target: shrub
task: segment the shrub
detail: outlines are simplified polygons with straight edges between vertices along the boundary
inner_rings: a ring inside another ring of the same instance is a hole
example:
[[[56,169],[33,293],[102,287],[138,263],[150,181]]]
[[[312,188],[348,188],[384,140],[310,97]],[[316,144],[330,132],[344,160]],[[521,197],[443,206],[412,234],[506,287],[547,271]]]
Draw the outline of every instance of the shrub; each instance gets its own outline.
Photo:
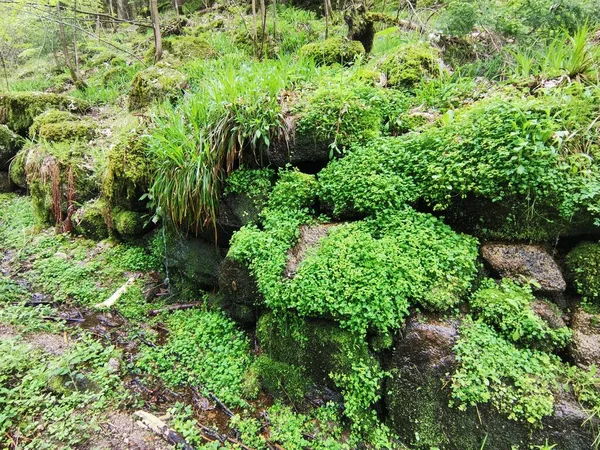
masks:
[[[166,100],[173,101],[182,96],[183,90],[186,85],[186,79],[184,75],[176,70],[165,67],[154,66],[137,73],[132,81],[128,103],[128,107],[130,111],[134,111],[142,109],[149,106],[154,102],[158,102]]]
[[[321,42],[317,42],[304,45],[299,52],[308,59],[313,59],[317,65],[331,65],[336,64],[351,65],[359,57],[365,54],[365,50],[362,44],[358,41],[352,41],[339,37],[333,37]]]
[[[420,44],[404,44],[400,46],[382,62],[379,64],[379,68],[386,76],[388,81],[388,85],[392,87],[402,87],[409,88],[414,86],[418,82],[425,78],[430,78],[438,75],[439,70],[438,53],[434,48]]]
[[[561,373],[560,361],[558,357],[538,351],[517,348],[498,334],[490,327],[481,322],[466,321],[461,328],[460,338],[454,349],[459,366],[452,377],[452,401],[461,409],[481,403],[489,403],[500,412],[507,414],[509,419],[526,421],[531,424],[539,425],[544,417],[552,414],[555,399],[552,390],[558,383],[558,377]]]
[[[569,275],[572,280],[577,291],[582,296],[585,301],[598,304],[600,301],[600,244],[596,243],[584,243],[574,248],[567,256],[566,261],[566,265]]]
[[[478,313],[478,317],[491,326],[495,327],[503,337],[509,341],[523,344],[527,346],[550,351],[556,348],[563,348],[570,342],[571,331],[566,327],[551,329],[548,324],[531,309],[531,305],[535,298],[531,292],[531,288],[527,286],[520,286],[509,280],[504,279],[498,287],[493,280],[485,280],[480,288],[472,297],[470,303]]]

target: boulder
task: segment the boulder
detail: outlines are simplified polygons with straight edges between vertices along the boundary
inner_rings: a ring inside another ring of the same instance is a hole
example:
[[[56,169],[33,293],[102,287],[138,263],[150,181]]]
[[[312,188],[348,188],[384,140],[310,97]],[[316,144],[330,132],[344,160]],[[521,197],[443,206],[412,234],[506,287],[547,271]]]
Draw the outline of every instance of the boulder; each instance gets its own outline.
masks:
[[[316,247],[321,239],[328,235],[329,232],[332,227],[339,224],[329,223],[327,224],[305,225],[300,226],[300,235],[297,244],[288,251],[288,256],[285,270],[284,271],[284,277],[290,278],[294,277],[301,263],[307,255],[307,253],[311,248]]]
[[[223,297],[223,306],[231,317],[235,320],[242,323],[252,323],[256,322],[262,302],[262,296],[259,292],[255,281],[248,268],[243,264],[230,258],[226,258],[220,266],[219,270],[218,279],[219,290]]]
[[[10,181],[9,173],[8,172],[0,171],[0,193],[12,192],[12,185]]]
[[[571,324],[573,334],[570,349],[571,356],[576,365],[583,368],[587,368],[592,365],[596,365],[596,367],[600,367],[600,315],[587,313],[583,308],[578,307],[573,314]]]
[[[566,288],[566,283],[558,265],[551,255],[541,246],[520,244],[485,243],[481,248],[482,256],[491,267],[502,276],[518,281],[533,279],[540,285],[537,291],[547,294],[558,294],[564,292]]]
[[[593,433],[582,425],[588,416],[569,393],[563,393],[556,398],[554,414],[543,421],[543,427],[533,429],[522,423],[509,419],[487,404],[480,404],[477,408],[469,407],[464,411],[449,406],[450,396],[450,377],[456,366],[456,360],[452,349],[458,338],[459,321],[455,319],[442,319],[431,316],[416,316],[408,320],[406,326],[393,351],[388,369],[391,374],[384,390],[389,424],[405,444],[421,448],[432,448],[461,450],[481,448],[485,439],[485,450],[506,450],[512,447],[525,448],[546,443],[555,444],[562,450],[579,450],[592,447]]]
[[[12,159],[17,153],[23,145],[24,140],[6,126],[4,125],[0,125],[0,171],[8,171],[10,163]]]
[[[128,107],[130,111],[135,111],[140,110],[149,106],[154,102],[167,100],[174,101],[183,94],[183,91],[187,84],[185,75],[178,71],[167,67],[154,66],[139,72],[133,78],[128,101]]]
[[[170,273],[179,275],[185,279],[185,281],[198,290],[207,288],[210,289],[217,285],[218,275],[218,268],[223,259],[222,252],[215,244],[197,239],[171,235],[167,237],[166,252],[166,263]]]
[[[547,324],[550,329],[557,329],[565,327],[566,325],[564,321],[558,311],[556,306],[549,303],[549,302],[539,299],[537,299],[531,303],[531,308],[535,314],[541,318]]]

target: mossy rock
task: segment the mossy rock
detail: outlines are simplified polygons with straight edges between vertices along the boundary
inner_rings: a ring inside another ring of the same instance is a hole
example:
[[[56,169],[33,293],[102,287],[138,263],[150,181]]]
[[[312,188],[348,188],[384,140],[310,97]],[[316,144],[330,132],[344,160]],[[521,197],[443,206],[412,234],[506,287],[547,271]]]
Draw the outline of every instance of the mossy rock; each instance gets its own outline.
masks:
[[[24,144],[24,140],[5,125],[0,125],[0,171],[7,171],[9,167],[12,158],[14,157]]]
[[[255,362],[253,366],[262,388],[266,392],[273,396],[287,398],[296,403],[302,401],[311,383],[305,376],[302,369],[294,365],[276,361],[262,354]]]
[[[202,289],[213,288],[217,285],[217,271],[223,259],[222,251],[212,242],[197,239],[189,238],[171,233],[167,233],[166,238],[166,260],[171,274],[176,274],[188,281],[190,285],[196,292]]]
[[[146,129],[138,126],[120,136],[117,143],[108,150],[108,164],[106,174],[102,183],[103,194],[112,208],[121,207],[133,211],[142,212],[146,210],[146,202],[139,200],[148,190],[151,176],[151,167],[147,144],[147,140],[144,136]]]
[[[33,119],[33,123],[29,129],[29,136],[32,140],[40,136],[40,128],[44,125],[70,121],[75,121],[77,116],[67,111],[60,110],[54,109],[50,109],[40,114]]]
[[[260,317],[256,329],[256,335],[265,354],[275,361],[303,369],[305,375],[318,384],[332,388],[339,388],[332,380],[330,374],[335,373],[351,373],[353,364],[363,360],[368,365],[379,365],[369,350],[366,340],[357,339],[351,332],[344,330],[334,323],[326,320],[307,319],[291,316],[285,318],[277,317],[275,313],[269,312]]]
[[[154,102],[167,100],[174,101],[182,95],[183,90],[186,86],[186,76],[180,72],[170,68],[153,66],[137,73],[132,82],[129,95],[128,106],[130,111],[134,111],[142,109],[149,106]]]
[[[16,156],[14,157],[10,163],[9,172],[10,180],[12,184],[20,188],[25,189],[27,186],[26,163],[28,150],[25,149],[18,152]]]
[[[39,131],[39,138],[52,142],[75,141],[88,141],[95,136],[96,127],[93,121],[86,120],[79,120],[45,124],[40,126]]]
[[[141,213],[120,208],[117,208],[111,211],[111,217],[112,227],[120,237],[129,238],[139,236],[143,234],[146,228],[146,219],[142,213]]]
[[[567,274],[569,279],[573,284],[576,290],[582,297],[585,301],[600,305],[600,243],[582,243],[576,247],[567,255],[566,262]]]
[[[67,218],[70,205],[74,203],[82,203],[95,197],[100,193],[93,174],[94,162],[89,154],[87,146],[81,143],[70,143],[66,142],[56,143],[47,142],[31,147],[27,152],[25,168],[34,211],[34,217],[37,225],[43,226],[61,222]],[[53,185],[58,187],[57,191],[53,190]]]
[[[403,44],[390,55],[379,65],[379,69],[386,75],[389,86],[410,88],[423,79],[431,78],[437,75],[436,71],[439,70],[439,52],[432,47],[422,44]]]
[[[0,94],[0,124],[4,124],[21,136],[25,136],[33,122],[34,118],[43,112],[49,109],[59,109],[65,111],[82,112],[88,109],[87,103],[79,99],[58,94],[48,93],[22,92]]]
[[[105,218],[107,209],[106,208],[106,204],[101,200],[96,199],[84,203],[76,212],[73,218],[74,231],[77,233],[94,240],[101,240],[105,239],[109,236],[109,232]]]
[[[319,65],[332,65],[337,63],[344,65],[352,65],[357,58],[365,54],[365,50],[362,44],[358,41],[352,41],[339,37],[334,37],[321,42],[317,42],[304,45],[300,51],[302,55],[308,58],[314,59],[315,63]]]
[[[175,58],[186,62],[190,60],[201,59],[208,59],[215,56],[216,54],[215,50],[202,38],[193,36],[176,36],[165,38],[162,43],[163,49]],[[153,61],[155,51],[154,46],[147,52],[145,60],[149,61]]]

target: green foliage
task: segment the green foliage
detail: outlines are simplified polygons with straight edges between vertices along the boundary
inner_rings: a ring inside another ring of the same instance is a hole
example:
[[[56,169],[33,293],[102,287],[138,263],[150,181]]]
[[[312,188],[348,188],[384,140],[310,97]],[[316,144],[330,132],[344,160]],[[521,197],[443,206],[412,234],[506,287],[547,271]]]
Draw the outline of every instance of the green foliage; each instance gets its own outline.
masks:
[[[156,348],[143,347],[136,365],[147,373],[157,376],[172,386],[190,385],[198,388],[206,393],[211,392],[228,405],[237,406],[245,405],[243,387],[245,374],[249,367],[250,361],[249,344],[247,339],[223,313],[198,310],[174,312],[166,321],[170,331],[165,345]]]
[[[421,44],[402,44],[383,61],[379,64],[379,69],[386,75],[389,86],[400,88],[411,88],[423,78],[431,78],[437,76],[441,70],[438,61],[439,56],[437,51],[432,47]]]
[[[345,158],[331,161],[326,168],[319,173],[320,197],[326,203],[333,206],[334,215],[339,216],[350,215],[354,213],[365,214],[372,214],[380,210],[401,208],[404,203],[411,203],[417,199],[418,191],[413,179],[403,174],[394,166],[398,159],[398,141],[391,139],[378,139],[348,153]]]
[[[479,12],[475,3],[462,1],[451,1],[443,12],[441,23],[443,29],[447,34],[455,36],[463,36],[472,32],[475,25],[479,19]]]
[[[296,133],[310,136],[319,141],[331,142],[331,148],[339,151],[354,143],[363,143],[379,136],[383,119],[381,110],[382,96],[378,90],[355,86],[356,87],[341,86],[337,88],[329,86],[317,90],[306,98],[303,98],[299,109],[300,119],[297,125]]]
[[[63,95],[47,93],[22,92],[0,94],[0,124],[4,124],[14,131],[22,135],[26,134],[33,122],[34,118],[43,112],[49,109],[58,109],[83,112],[87,109],[87,104],[80,100]]]
[[[196,231],[204,225],[215,223],[219,208],[219,200],[225,178],[234,168],[236,160],[247,158],[260,161],[263,148],[267,148],[282,131],[283,117],[278,98],[280,92],[311,72],[312,68],[291,64],[291,57],[265,62],[261,64],[248,62],[238,68],[239,62],[226,61],[208,62],[195,77],[202,77],[203,84],[177,108],[166,108],[155,120],[156,125],[150,140],[150,151],[156,162],[154,180],[151,190],[152,198],[159,211],[171,220],[174,225],[183,229]]]
[[[567,327],[553,329],[531,309],[531,304],[535,299],[529,286],[520,286],[510,280],[504,279],[501,284],[497,286],[494,281],[488,279],[483,282],[481,287],[472,297],[470,303],[478,313],[478,317],[491,326],[495,327],[507,340],[527,346],[550,351],[556,348],[563,348],[570,342],[571,332]]]
[[[339,37],[333,37],[321,42],[316,42],[304,45],[300,51],[301,55],[307,59],[312,59],[318,65],[332,65],[334,64],[351,65],[359,58],[365,54],[365,50],[362,44],[358,41],[352,41]]]
[[[271,169],[247,169],[241,168],[231,173],[231,175],[227,177],[223,191],[224,195],[232,194],[233,195],[245,195],[252,202],[252,206],[258,211],[262,210],[269,200],[270,194],[275,176],[275,171]]]
[[[3,339],[0,343],[0,347],[3,357],[0,363],[0,384],[3,394],[0,398],[0,434],[14,436],[17,432],[28,437],[23,449],[35,449],[78,446],[88,440],[98,425],[96,415],[110,405],[118,402],[119,396],[123,395],[118,377],[110,372],[107,364],[109,359],[118,356],[113,346],[105,347],[85,336],[81,341],[72,346],[63,355],[52,355],[33,348],[19,339]]]
[[[553,412],[554,398],[552,389],[558,386],[558,377],[561,372],[560,361],[557,357],[538,351],[526,349],[519,349],[482,322],[466,321],[461,329],[461,336],[454,349],[459,366],[452,378],[452,400],[461,409],[480,403],[489,403],[500,412],[507,414],[509,419],[525,421],[533,425],[540,425],[541,420]]]
[[[540,46],[525,50],[517,50],[512,53],[514,60],[514,74],[518,77],[540,76],[546,78],[557,78],[563,76],[584,81],[593,81],[598,79],[598,64],[600,60],[600,54],[592,41],[593,35],[586,25],[577,30],[571,35],[566,32],[550,41],[544,43]]]
[[[128,102],[128,107],[130,111],[135,111],[146,108],[154,102],[159,102],[167,100],[173,102],[181,97],[186,84],[186,78],[182,73],[167,67],[162,67],[154,66],[147,69],[137,72],[132,81]]]
[[[597,305],[600,301],[600,244],[596,243],[583,243],[574,248],[567,256],[566,261],[566,265],[569,275],[573,282],[578,293],[582,295],[584,301]]]
[[[24,140],[4,125],[0,125],[0,169],[5,170],[9,167],[9,162],[13,156],[17,153],[19,149],[23,146]]]
[[[359,333],[365,333],[368,327],[374,327],[382,331],[397,327],[401,324],[411,302],[417,303],[434,310],[445,310],[457,304],[469,288],[475,274],[476,241],[466,236],[458,235],[440,221],[429,215],[418,213],[409,208],[396,211],[384,211],[376,217],[353,223],[341,225],[330,230],[318,247],[310,250],[292,280],[282,279],[288,251],[297,236],[299,224],[308,221],[307,211],[298,208],[298,200],[288,201],[289,196],[298,194],[299,189],[289,189],[282,178],[273,191],[269,204],[264,211],[264,232],[252,226],[243,228],[232,240],[229,256],[249,265],[267,305],[274,309],[295,309],[302,315],[323,315],[333,317],[347,327]],[[310,190],[306,190],[305,198],[309,198]]]

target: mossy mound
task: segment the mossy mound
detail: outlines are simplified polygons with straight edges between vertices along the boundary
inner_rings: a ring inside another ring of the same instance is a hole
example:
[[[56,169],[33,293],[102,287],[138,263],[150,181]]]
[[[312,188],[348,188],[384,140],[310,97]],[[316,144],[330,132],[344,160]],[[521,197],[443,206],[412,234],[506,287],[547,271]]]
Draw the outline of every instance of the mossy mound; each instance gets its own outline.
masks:
[[[33,123],[29,129],[29,136],[32,140],[40,136],[40,129],[43,125],[52,124],[63,122],[68,122],[75,121],[77,117],[73,114],[67,111],[60,110],[54,109],[50,109],[40,114],[33,119]]]
[[[0,125],[0,171],[8,171],[11,159],[15,156],[21,147],[23,146],[24,140],[5,125]]]
[[[73,218],[74,231],[90,239],[99,240],[105,239],[109,236],[109,232],[105,218],[107,210],[106,204],[100,200],[96,199],[84,203],[77,211]]]
[[[369,350],[367,342],[357,338],[350,332],[342,329],[334,323],[325,320],[303,319],[294,316],[282,317],[270,312],[262,315],[257,324],[256,333],[260,344],[265,354],[272,360],[285,366],[277,365],[269,370],[287,372],[286,378],[296,386],[300,385],[303,378],[307,377],[317,384],[335,389],[343,388],[346,386],[337,386],[331,374],[340,374],[351,373],[354,365],[362,362],[369,366],[380,366]]]
[[[110,212],[112,227],[119,237],[130,238],[142,235],[146,227],[146,223],[147,221],[144,214],[137,212],[128,210],[121,208],[116,208]]]
[[[130,111],[134,111],[139,110],[151,105],[155,101],[162,101],[167,100],[174,101],[183,94],[182,92],[186,85],[186,77],[180,72],[170,68],[153,66],[137,73],[133,79],[129,94],[128,105]]]
[[[569,278],[573,283],[578,293],[581,294],[584,300],[596,304],[600,304],[600,244],[596,243],[583,243],[575,248],[567,255],[566,262]]]
[[[162,42],[163,50],[167,52],[173,57],[184,62],[196,59],[207,59],[215,56],[216,52],[205,40],[199,37],[191,36],[173,36],[164,39]],[[145,60],[149,61],[153,61],[155,51],[154,46],[147,52]]]
[[[335,64],[350,65],[359,57],[365,55],[365,50],[362,44],[358,41],[352,41],[339,37],[334,37],[321,42],[317,42],[304,45],[300,51],[303,56],[314,60],[317,65],[331,65]]]
[[[429,46],[422,44],[403,44],[379,65],[379,69],[386,75],[387,79],[388,85],[392,87],[405,87],[409,88],[415,85],[420,80],[433,77],[439,69],[439,55],[437,50]]]
[[[98,190],[93,174],[94,161],[89,154],[87,147],[80,143],[52,143],[48,142],[30,148],[27,154],[25,168],[37,225],[43,226],[55,223],[60,224],[69,219],[74,210],[74,205],[91,199],[97,196]]]
[[[145,129],[140,127],[135,127],[119,137],[118,142],[109,149],[107,170],[102,185],[103,194],[109,203],[111,207],[120,207],[134,211],[144,211],[147,204],[139,199],[147,192],[150,180],[151,170],[151,165],[147,150],[147,140],[144,135]]]
[[[10,163],[9,171],[10,181],[16,186],[23,189],[27,188],[27,183],[26,164],[28,149],[24,149],[17,153]]]
[[[39,138],[52,142],[75,141],[87,141],[93,138],[95,134],[96,126],[92,121],[86,120],[82,120],[78,121],[71,121],[45,124],[40,126],[39,131]]]
[[[49,109],[58,109],[66,111],[83,112],[89,107],[85,102],[79,99],[58,94],[46,93],[22,92],[0,94],[0,124],[4,124],[17,133],[23,136],[26,135],[36,116]]]

